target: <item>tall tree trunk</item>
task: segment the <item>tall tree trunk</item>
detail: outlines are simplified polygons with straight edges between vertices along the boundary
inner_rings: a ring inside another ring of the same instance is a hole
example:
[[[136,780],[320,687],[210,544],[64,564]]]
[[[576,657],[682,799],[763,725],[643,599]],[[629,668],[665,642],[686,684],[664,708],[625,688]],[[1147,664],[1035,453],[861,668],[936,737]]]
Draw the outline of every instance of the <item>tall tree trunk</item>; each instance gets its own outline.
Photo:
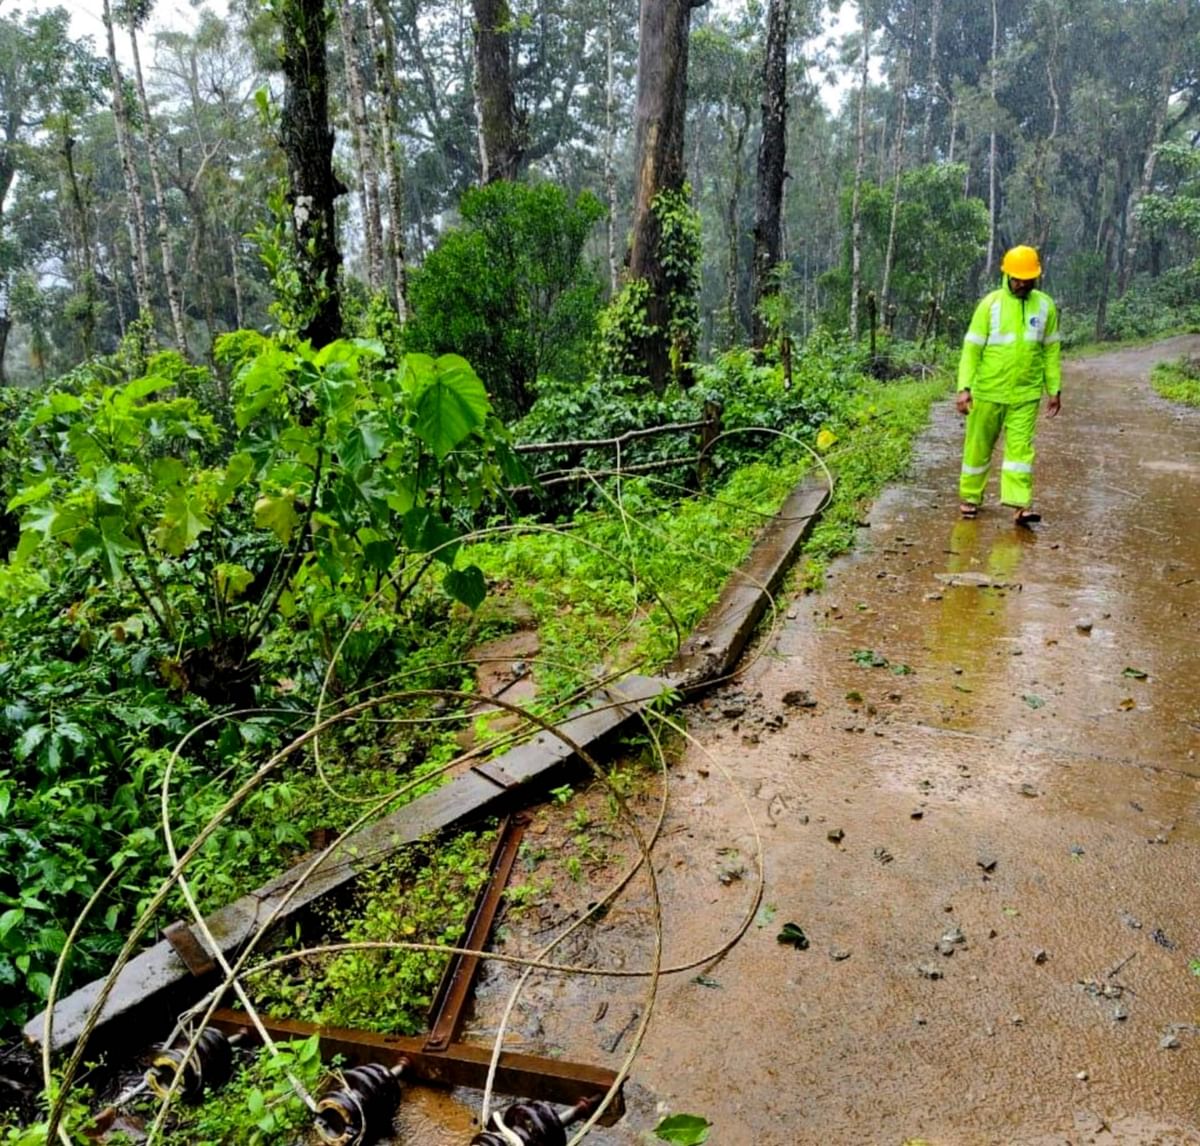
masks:
[[[1052,222],[1052,211],[1047,201],[1046,168],[1059,128],[1061,112],[1061,105],[1055,75],[1059,42],[1059,28],[1056,20],[1052,27],[1047,51],[1046,72],[1052,107],[1052,121],[1050,131],[1045,139],[1038,142],[1036,149],[1036,159],[1033,190],[1036,248],[1043,252],[1049,239]]]
[[[604,179],[609,209],[607,224],[607,252],[609,268],[610,292],[613,297],[619,291],[619,267],[616,236],[618,206],[615,167],[615,76],[613,43],[614,11],[615,0],[606,0],[606,76],[605,109],[606,121],[604,163]]]
[[[376,0],[373,18],[369,17],[367,26],[371,49],[380,83],[380,141],[388,190],[388,252],[393,305],[401,322],[406,321],[408,314],[406,250],[404,236],[404,186],[396,128],[398,116],[395,80],[396,68],[395,36],[387,0]],[[377,35],[375,18],[378,19],[382,35]]]
[[[140,182],[133,154],[129,121],[123,93],[123,82],[116,54],[114,31],[110,0],[103,0],[103,21],[106,31],[108,55],[113,88],[112,102],[116,135],[127,199],[126,208],[126,221],[130,239],[130,250],[139,315],[152,317],[152,310],[148,279],[149,261],[146,243],[146,225],[144,203]]]
[[[167,216],[166,203],[158,160],[155,128],[144,84],[135,25],[131,21],[129,31],[137,93],[140,107],[157,214],[156,226],[163,272],[176,347],[184,359],[189,356],[179,282],[176,275]]]
[[[886,313],[889,302],[890,284],[894,261],[897,224],[901,195],[900,191],[904,159],[904,139],[906,124],[908,85],[912,51],[911,46],[906,49],[901,68],[899,99],[900,103],[898,121],[894,144],[893,185],[888,235],[880,294],[880,307]]]
[[[62,153],[75,223],[74,229],[78,237],[77,246],[78,278],[76,289],[82,292],[85,302],[85,310],[82,323],[84,352],[89,357],[94,353],[97,304],[97,281],[89,216],[83,196],[74,162],[74,148],[76,141],[70,134],[70,119],[64,115],[62,126],[63,134]]]
[[[517,127],[511,63],[510,11],[507,0],[472,0],[475,22],[475,80],[480,132],[481,184],[502,180],[516,180],[524,150]]]
[[[287,161],[288,199],[292,214],[294,253],[300,273],[308,317],[300,333],[318,347],[338,339],[342,332],[339,278],[341,256],[337,245],[335,199],[347,190],[333,173],[332,159],[334,136],[328,122],[328,86],[324,0],[290,0],[281,7],[282,55],[285,89],[280,125],[280,141]]]
[[[770,275],[781,257],[781,226],[783,191],[786,171],[787,83],[787,53],[789,34],[790,0],[770,0],[767,18],[767,36],[763,75],[762,130],[757,165],[757,194],[754,233],[754,254],[752,300],[752,335],[754,347],[763,348],[769,331],[759,312],[762,300],[778,288]]]
[[[1098,248],[1102,256],[1102,271],[1101,288],[1098,296],[1094,332],[1094,336],[1097,341],[1103,340],[1106,330],[1108,299],[1112,270],[1113,230],[1110,217],[1105,216],[1098,239]]]
[[[12,325],[9,307],[10,279],[9,269],[5,267],[0,273],[0,386],[6,385],[5,362],[8,336]],[[8,144],[0,145],[0,247],[4,241],[4,209],[7,197],[15,181],[17,170],[13,147]],[[16,133],[14,129],[7,133],[8,139],[12,139]],[[5,116],[11,120],[16,118],[15,113],[9,112]]]
[[[991,0],[992,23],[993,31],[990,61],[990,97],[991,101],[990,116],[991,121],[989,151],[989,231],[986,270],[989,279],[993,277],[996,263],[997,197],[997,136],[996,125],[997,109],[996,102],[998,82],[999,21],[997,0]]]
[[[368,287],[373,293],[383,287],[385,279],[383,257],[382,220],[380,205],[379,166],[375,150],[373,133],[367,115],[365,86],[359,49],[356,14],[349,0],[339,0],[337,8],[343,51],[344,68],[350,107],[354,146],[358,160],[360,192],[364,219]]]
[[[8,310],[8,304],[7,300],[8,292],[6,285],[0,285],[0,388],[8,385],[5,365],[5,361],[8,338],[12,323]]]
[[[738,210],[742,196],[743,174],[743,153],[752,110],[747,107],[742,109],[743,115],[734,127],[732,123],[726,125],[726,137],[732,137],[731,154],[732,184],[726,206],[726,223],[728,250],[728,269],[726,287],[730,345],[736,345],[740,341],[739,272],[741,235]]]
[[[118,333],[121,338],[125,336],[128,324],[125,309],[120,280],[119,240],[115,240],[109,251],[109,263],[107,271],[104,264],[103,249],[102,245],[97,252],[97,266],[101,275],[106,275],[112,287],[113,301],[117,322]]]
[[[921,153],[921,163],[925,164],[929,160],[932,129],[932,119],[935,93],[940,90],[938,48],[940,26],[941,0],[931,0],[930,21],[930,51],[926,87],[924,120],[922,130]]]
[[[635,144],[635,197],[629,265],[631,278],[645,280],[650,286],[647,319],[651,330],[643,342],[644,363],[648,378],[656,389],[663,389],[671,373],[671,336],[669,325],[673,305],[667,287],[668,275],[660,256],[661,228],[653,208],[660,192],[682,189],[685,180],[684,147],[689,24],[692,9],[703,5],[707,0],[641,0]]]
[[[1137,211],[1138,204],[1151,190],[1157,158],[1157,146],[1161,139],[1168,112],[1173,81],[1183,41],[1182,35],[1171,39],[1172,46],[1160,72],[1157,96],[1147,140],[1147,149],[1138,187],[1130,197],[1127,209],[1126,242],[1123,252],[1121,271],[1118,284],[1118,297],[1124,295],[1135,272],[1141,237],[1141,229]]]
[[[870,30],[867,6],[864,2],[860,6],[862,45],[859,100],[856,130],[856,159],[851,208],[851,275],[849,325],[851,337],[856,340],[859,335],[859,297],[862,288],[861,263],[862,225],[861,216],[861,191],[866,148],[865,109],[869,79],[869,60]]]

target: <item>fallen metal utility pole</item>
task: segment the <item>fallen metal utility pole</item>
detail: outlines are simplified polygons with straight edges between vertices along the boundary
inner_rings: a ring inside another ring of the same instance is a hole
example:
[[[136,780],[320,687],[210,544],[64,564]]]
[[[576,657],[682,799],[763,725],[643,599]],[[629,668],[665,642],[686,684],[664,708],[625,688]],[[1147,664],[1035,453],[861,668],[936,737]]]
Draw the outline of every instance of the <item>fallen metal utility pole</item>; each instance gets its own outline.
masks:
[[[563,738],[545,731],[497,759],[475,765],[439,789],[328,848],[320,865],[304,862],[205,919],[223,954],[233,960],[270,917],[275,926],[297,924],[321,897],[350,885],[358,875],[407,845],[463,823],[511,811],[540,799],[569,767],[581,764],[572,744],[589,753],[670,692],[694,693],[722,681],[732,670],[829,497],[825,487],[810,479],[800,484],[763,533],[746,563],[731,577],[721,598],[685,643],[664,677],[630,676],[599,691],[557,727]],[[492,1051],[456,1042],[479,958],[468,955],[451,963],[427,1040],[325,1028],[274,1018],[266,1023],[273,1038],[320,1036],[322,1048],[356,1062],[369,1061],[397,1068],[405,1058],[414,1078],[477,1088],[485,1079]],[[122,971],[92,1030],[96,1049],[126,1048],[165,1026],[163,1016],[183,1011],[216,985],[213,955],[187,924],[168,927],[165,939],[132,959]],[[610,1090],[616,1076],[611,1071],[519,1054],[502,1053],[496,1087],[509,1092],[574,1104]],[[96,980],[56,1004],[51,1049],[70,1048],[82,1034],[106,980]],[[221,1010],[212,1026],[256,1041],[258,1035],[244,1014]],[[482,911],[464,945],[481,953],[491,924]],[[508,876],[498,868],[486,894],[493,916]],[[43,1042],[45,1014],[33,1018],[23,1030],[31,1043]],[[605,1114],[616,1119],[617,1102]]]
[[[458,953],[448,963],[430,1011],[430,1031],[423,1039],[258,1016],[269,1038],[280,1042],[317,1036],[322,1059],[342,1062],[341,1088],[326,1094],[316,1108],[317,1130],[322,1141],[337,1146],[360,1146],[390,1136],[401,1097],[400,1081],[485,1089],[491,1072],[492,1050],[457,1042],[472,998],[479,956]],[[613,1094],[598,1121],[605,1126],[617,1122],[625,1110],[616,1072],[605,1068],[506,1051],[498,1056],[493,1084],[498,1091],[527,1100],[518,1106],[534,1125],[560,1126],[597,1108],[605,1095]],[[185,1049],[165,1048],[155,1059],[145,1081],[158,1096],[165,1097],[178,1073],[184,1099],[197,1100],[207,1086],[221,1086],[232,1074],[231,1044],[254,1045],[263,1041],[259,1027],[245,1013],[223,1008],[213,1013],[191,1056]],[[527,815],[519,812],[502,823],[489,868],[488,878],[478,895],[465,929],[464,949],[483,955],[528,823]],[[539,1103],[572,1107],[562,1114]],[[545,1135],[530,1135],[520,1141],[540,1142]]]

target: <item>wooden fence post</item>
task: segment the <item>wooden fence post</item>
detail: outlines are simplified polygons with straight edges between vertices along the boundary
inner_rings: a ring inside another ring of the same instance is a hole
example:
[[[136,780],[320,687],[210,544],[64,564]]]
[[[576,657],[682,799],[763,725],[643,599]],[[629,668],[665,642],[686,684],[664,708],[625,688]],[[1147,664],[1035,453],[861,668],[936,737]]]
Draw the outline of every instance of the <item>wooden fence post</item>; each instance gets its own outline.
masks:
[[[719,401],[709,397],[705,402],[703,409],[704,420],[699,432],[699,458],[697,464],[697,480],[699,489],[703,489],[711,471],[711,447],[722,431],[722,407]]]

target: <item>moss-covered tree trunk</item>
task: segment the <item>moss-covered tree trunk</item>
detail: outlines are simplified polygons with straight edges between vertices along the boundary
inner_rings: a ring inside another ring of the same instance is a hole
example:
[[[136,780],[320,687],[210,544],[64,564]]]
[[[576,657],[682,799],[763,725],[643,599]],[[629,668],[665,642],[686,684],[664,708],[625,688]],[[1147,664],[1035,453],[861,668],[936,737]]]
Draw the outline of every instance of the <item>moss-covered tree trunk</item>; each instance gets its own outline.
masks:
[[[475,23],[475,78],[480,137],[481,184],[503,180],[516,180],[524,151],[517,126],[512,76],[510,26],[512,19],[507,0],[473,0]]]
[[[334,175],[332,160],[334,134],[328,122],[328,86],[326,44],[329,21],[324,0],[286,0],[280,7],[285,91],[280,124],[280,141],[287,160],[288,200],[292,214],[294,249],[309,317],[300,333],[318,347],[338,339],[342,333],[339,286],[340,254],[336,240],[335,199],[347,189]]]
[[[684,141],[690,13],[708,0],[641,0],[636,119],[636,182],[629,269],[631,280],[644,280],[649,286],[646,318],[648,327],[642,346],[646,374],[657,391],[662,389],[670,376],[672,353],[670,271],[661,256],[662,226],[653,206],[661,193],[681,191],[685,180]],[[674,346],[676,356],[691,349]]]
[[[786,157],[787,83],[787,51],[789,30],[790,0],[770,0],[767,22],[767,38],[763,76],[762,128],[757,165],[757,193],[754,234],[752,329],[754,346],[761,348],[765,345],[768,330],[759,312],[761,301],[774,289],[770,273],[780,260],[782,207]]]

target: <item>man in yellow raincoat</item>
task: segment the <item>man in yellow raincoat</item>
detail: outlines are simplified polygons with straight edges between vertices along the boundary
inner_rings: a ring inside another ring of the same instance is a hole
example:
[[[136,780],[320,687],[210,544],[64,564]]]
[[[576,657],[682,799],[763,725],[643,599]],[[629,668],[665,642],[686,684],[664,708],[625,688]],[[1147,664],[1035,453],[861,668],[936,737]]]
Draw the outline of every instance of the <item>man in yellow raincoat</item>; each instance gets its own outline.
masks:
[[[1002,262],[1003,286],[985,296],[977,306],[964,340],[957,381],[957,410],[967,416],[960,484],[960,512],[964,518],[975,518],[982,502],[996,441],[1002,429],[1005,436],[1000,485],[1001,503],[1014,509],[1016,525],[1028,525],[1041,519],[1032,508],[1032,482],[1036,420],[1043,394],[1049,394],[1048,415],[1054,418],[1061,409],[1060,339],[1056,306],[1050,296],[1034,287],[1042,271],[1037,251],[1028,245],[1009,249]]]

